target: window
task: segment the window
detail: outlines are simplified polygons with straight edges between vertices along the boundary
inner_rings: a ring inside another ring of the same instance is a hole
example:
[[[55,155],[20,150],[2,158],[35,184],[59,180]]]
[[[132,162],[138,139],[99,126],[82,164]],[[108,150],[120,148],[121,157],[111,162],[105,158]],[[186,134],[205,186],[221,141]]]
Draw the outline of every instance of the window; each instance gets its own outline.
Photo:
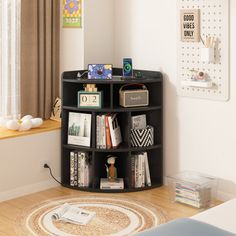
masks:
[[[0,116],[12,118],[18,118],[20,114],[20,0],[0,0]]]
[[[60,1],[56,0],[23,0],[0,0],[0,117],[9,118],[11,119],[30,114],[35,117],[40,117],[46,119],[50,118],[51,109],[55,100],[59,95],[59,85],[60,81],[59,70],[59,46],[60,24]]]

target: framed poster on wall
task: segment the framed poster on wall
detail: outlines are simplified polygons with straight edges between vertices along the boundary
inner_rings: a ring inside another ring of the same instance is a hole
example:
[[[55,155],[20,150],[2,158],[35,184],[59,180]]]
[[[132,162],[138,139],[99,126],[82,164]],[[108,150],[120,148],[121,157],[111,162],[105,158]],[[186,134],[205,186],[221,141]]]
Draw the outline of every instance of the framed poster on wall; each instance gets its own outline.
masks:
[[[181,9],[180,12],[181,31],[181,41],[184,42],[199,42],[200,40],[200,9]]]
[[[81,15],[82,0],[62,0],[63,2],[63,27],[73,28],[81,28],[82,26],[81,22],[82,14]]]

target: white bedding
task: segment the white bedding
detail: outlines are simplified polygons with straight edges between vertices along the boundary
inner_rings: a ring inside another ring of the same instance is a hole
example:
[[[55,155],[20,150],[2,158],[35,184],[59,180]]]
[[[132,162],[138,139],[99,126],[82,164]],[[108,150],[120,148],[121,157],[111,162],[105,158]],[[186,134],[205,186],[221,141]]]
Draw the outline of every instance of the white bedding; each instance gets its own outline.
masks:
[[[222,204],[207,210],[191,217],[193,219],[194,219],[213,225],[220,228],[236,234],[236,198]]]

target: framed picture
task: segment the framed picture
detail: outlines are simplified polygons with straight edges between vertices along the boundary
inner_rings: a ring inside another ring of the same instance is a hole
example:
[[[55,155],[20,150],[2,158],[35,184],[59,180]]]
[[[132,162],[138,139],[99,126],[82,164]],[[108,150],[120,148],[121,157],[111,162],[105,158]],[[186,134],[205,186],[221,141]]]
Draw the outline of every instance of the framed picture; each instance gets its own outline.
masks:
[[[89,64],[88,67],[88,79],[112,79],[112,65],[110,64]]]
[[[69,112],[68,127],[68,144],[78,145],[81,146],[85,146],[90,147],[91,137],[91,114],[83,113]]]
[[[200,40],[200,9],[181,9],[180,11],[180,15],[181,33],[181,41],[184,42],[199,42]]]
[[[81,20],[81,16],[82,16],[81,12],[82,0],[63,0],[63,27],[74,28],[80,28],[82,27]]]

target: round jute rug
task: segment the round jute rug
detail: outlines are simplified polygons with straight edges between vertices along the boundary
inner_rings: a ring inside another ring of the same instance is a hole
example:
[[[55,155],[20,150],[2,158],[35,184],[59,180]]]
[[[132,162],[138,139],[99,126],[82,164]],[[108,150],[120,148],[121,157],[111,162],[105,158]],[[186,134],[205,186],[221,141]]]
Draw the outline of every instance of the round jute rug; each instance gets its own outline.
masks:
[[[103,196],[70,196],[72,197],[55,198],[32,207],[26,211],[20,216],[19,223],[20,228],[17,228],[17,235],[23,235],[38,236],[51,235],[64,236],[81,235],[96,236],[111,235],[115,236],[122,235],[132,235],[143,230],[154,227],[167,221],[167,215],[164,213],[162,209],[149,203],[142,201],[134,200],[130,198]],[[96,216],[86,225],[80,225],[56,221],[51,217],[55,210],[65,203],[68,203],[90,211],[96,212]]]

